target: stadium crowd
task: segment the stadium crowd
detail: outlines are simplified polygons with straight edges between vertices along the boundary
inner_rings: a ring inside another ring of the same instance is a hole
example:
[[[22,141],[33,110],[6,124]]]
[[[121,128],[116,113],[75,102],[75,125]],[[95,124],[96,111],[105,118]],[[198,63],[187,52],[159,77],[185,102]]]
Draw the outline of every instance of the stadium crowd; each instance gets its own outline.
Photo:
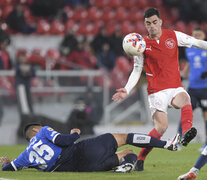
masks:
[[[22,34],[34,36],[39,35],[58,35],[64,37],[59,49],[53,49],[45,52],[37,48],[28,53],[28,61],[33,64],[37,64],[43,69],[48,68],[51,69],[95,69],[102,68],[108,71],[112,71],[115,67],[117,60],[120,56],[127,62],[125,64],[131,65],[131,59],[124,54],[121,45],[123,36],[131,32],[138,32],[143,35],[147,35],[143,23],[138,23],[143,21],[142,14],[147,7],[153,6],[159,8],[163,16],[164,23],[164,27],[171,28],[190,34],[193,28],[199,24],[205,29],[206,25],[205,19],[206,15],[206,11],[202,11],[205,7],[205,1],[197,1],[190,3],[188,1],[166,0],[150,0],[146,1],[142,0],[131,0],[127,1],[121,0],[104,0],[102,1],[90,0],[15,0],[2,0],[0,4],[0,24],[1,30],[6,36]],[[5,43],[1,43],[1,57],[4,63],[4,69],[11,69],[15,65],[15,60],[9,60],[9,54],[3,55],[6,51],[3,47]],[[46,58],[54,59],[47,68],[46,66]],[[196,7],[200,11],[191,11]],[[190,12],[197,12],[195,13],[188,13]],[[8,45],[8,39],[6,44]]]

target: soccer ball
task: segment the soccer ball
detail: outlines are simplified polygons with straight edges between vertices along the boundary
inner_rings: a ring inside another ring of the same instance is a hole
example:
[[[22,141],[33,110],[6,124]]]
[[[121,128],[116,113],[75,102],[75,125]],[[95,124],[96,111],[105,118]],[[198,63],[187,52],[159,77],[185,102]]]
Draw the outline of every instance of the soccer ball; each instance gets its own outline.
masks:
[[[128,55],[135,56],[140,54],[144,52],[146,47],[146,43],[144,39],[140,34],[136,33],[132,33],[128,34],[124,37],[122,45],[124,50]]]

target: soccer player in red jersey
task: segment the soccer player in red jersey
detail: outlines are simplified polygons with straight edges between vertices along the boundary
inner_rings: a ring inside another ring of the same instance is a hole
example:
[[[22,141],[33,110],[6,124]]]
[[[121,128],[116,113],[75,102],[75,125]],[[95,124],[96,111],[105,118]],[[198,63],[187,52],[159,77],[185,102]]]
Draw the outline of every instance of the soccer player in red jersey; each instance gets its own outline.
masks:
[[[146,48],[144,53],[138,56],[134,56],[134,67],[132,72],[129,77],[127,84],[124,88],[117,89],[117,92],[113,95],[112,100],[119,102],[125,98],[136,85],[140,77],[143,67],[144,66],[148,83],[148,98],[151,114],[154,124],[154,128],[148,135],[155,137],[160,139],[167,129],[168,127],[168,123],[167,110],[169,106],[173,107],[177,109],[181,109],[181,116],[182,132],[183,136],[181,144],[185,146],[196,136],[197,131],[193,126],[192,128],[193,115],[190,97],[182,85],[179,68],[178,53],[178,46],[189,47],[193,46],[198,48],[207,49],[207,42],[205,41],[196,39],[181,32],[166,29],[162,29],[162,22],[159,11],[155,8],[150,8],[144,12],[144,23],[149,35],[145,37],[146,44]],[[135,170],[142,171],[144,170],[144,160],[152,148],[142,148],[138,156],[138,160],[135,167]]]

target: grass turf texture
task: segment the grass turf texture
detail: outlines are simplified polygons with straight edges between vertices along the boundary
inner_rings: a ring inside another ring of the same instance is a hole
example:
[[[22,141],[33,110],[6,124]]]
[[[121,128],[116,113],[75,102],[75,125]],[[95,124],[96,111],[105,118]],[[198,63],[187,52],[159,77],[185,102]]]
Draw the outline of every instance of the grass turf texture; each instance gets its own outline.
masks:
[[[58,179],[65,180],[78,180],[82,179],[87,180],[118,180],[116,179],[123,180],[167,180],[176,180],[178,176],[182,174],[187,172],[194,164],[197,158],[201,153],[197,151],[203,144],[189,144],[188,147],[183,147],[181,151],[173,152],[162,149],[154,149],[147,158],[144,166],[145,170],[141,172],[135,172],[123,174],[115,173],[111,171],[105,172],[76,173],[66,172],[56,172],[52,173],[40,172],[34,169],[26,169],[21,171],[15,172],[6,172],[0,171],[0,180],[7,179],[30,180],[60,180]],[[0,146],[0,156],[7,156],[12,159],[16,157],[25,149],[26,145],[17,145],[13,146]],[[202,169],[196,179],[201,180],[207,179],[207,165],[202,168]],[[125,146],[125,147],[136,150],[137,154],[140,148],[135,148],[131,146]]]

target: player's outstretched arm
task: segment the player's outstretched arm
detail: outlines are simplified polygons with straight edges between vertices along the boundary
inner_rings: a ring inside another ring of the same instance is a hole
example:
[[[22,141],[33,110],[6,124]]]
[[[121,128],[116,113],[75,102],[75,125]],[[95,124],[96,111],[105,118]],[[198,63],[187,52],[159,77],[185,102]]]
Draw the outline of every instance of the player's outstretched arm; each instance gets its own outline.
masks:
[[[118,103],[121,102],[125,97],[126,99],[127,93],[127,92],[125,88],[119,88],[121,89],[117,89],[115,94],[113,95],[112,99],[113,101],[117,101]]]
[[[15,171],[15,170],[11,164],[11,162],[9,158],[7,157],[0,157],[0,162],[2,165],[2,171]]]
[[[68,146],[72,144],[78,139],[80,138],[80,130],[75,128],[71,130],[70,134],[58,134],[56,138],[55,137],[55,142],[53,142],[57,145],[62,146]]]

